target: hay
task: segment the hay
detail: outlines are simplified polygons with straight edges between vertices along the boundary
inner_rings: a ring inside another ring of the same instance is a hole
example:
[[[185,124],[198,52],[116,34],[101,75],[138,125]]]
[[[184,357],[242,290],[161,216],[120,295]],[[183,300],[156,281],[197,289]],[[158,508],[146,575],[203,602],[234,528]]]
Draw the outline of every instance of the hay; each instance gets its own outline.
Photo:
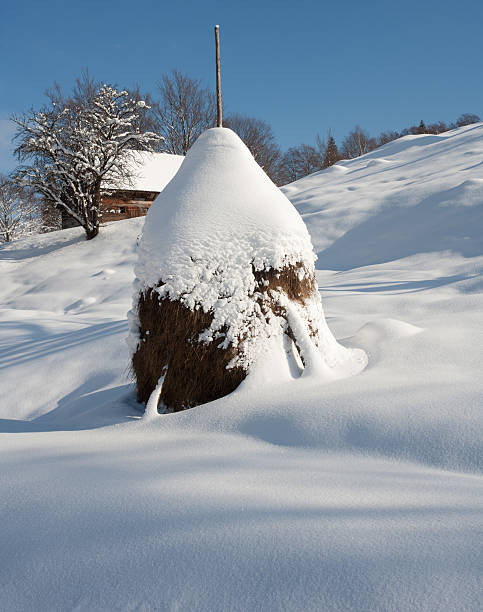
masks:
[[[302,306],[311,298],[318,293],[318,285],[313,272],[309,273],[303,264],[299,263],[292,266],[287,266],[278,271],[274,269],[259,271],[253,271],[258,287],[257,291],[261,293],[260,301],[264,310],[268,308],[278,316],[282,317],[286,323],[284,331],[293,342],[299,353],[300,359],[305,367],[305,362],[303,353],[287,320],[287,314],[285,310],[273,296],[283,292],[289,300],[297,302]],[[309,335],[317,342],[318,336],[318,329],[317,322],[308,320]]]
[[[165,375],[160,400],[169,410],[176,412],[220,398],[234,391],[247,375],[247,371],[241,367],[226,367],[237,354],[237,347],[220,348],[223,338],[207,343],[198,341],[200,334],[210,327],[214,317],[211,312],[206,313],[201,309],[191,310],[178,301],[164,297],[160,299],[155,289],[150,289],[144,293],[140,293],[138,301],[138,313],[140,341],[132,359],[132,369],[136,380],[138,400],[146,404],[161,375]],[[314,273],[308,273],[301,263],[278,270],[253,271],[256,288],[252,298],[260,303],[263,313],[271,311],[278,316],[285,318],[285,313],[274,297],[274,292],[283,292],[289,300],[295,301],[302,305],[318,291]],[[285,332],[291,337],[291,332],[287,324]]]
[[[280,270],[273,269],[258,271],[252,270],[255,280],[257,288],[256,292],[261,294],[262,301],[269,301],[272,309],[277,307],[270,297],[273,291],[284,293],[288,299],[304,305],[306,300],[313,296],[318,291],[315,275],[307,271],[303,264],[297,262],[297,264],[285,267]]]
[[[172,301],[167,298],[159,299],[156,291],[151,290],[139,296],[138,311],[140,327],[140,342],[131,362],[136,381],[138,401],[147,402],[160,377],[165,374],[160,400],[171,410],[175,412],[219,398],[233,391],[247,374],[242,368],[225,369],[235,354],[234,349],[219,350],[216,341],[208,344],[198,342],[199,334],[211,325],[213,316],[200,310],[192,311],[178,301]]]

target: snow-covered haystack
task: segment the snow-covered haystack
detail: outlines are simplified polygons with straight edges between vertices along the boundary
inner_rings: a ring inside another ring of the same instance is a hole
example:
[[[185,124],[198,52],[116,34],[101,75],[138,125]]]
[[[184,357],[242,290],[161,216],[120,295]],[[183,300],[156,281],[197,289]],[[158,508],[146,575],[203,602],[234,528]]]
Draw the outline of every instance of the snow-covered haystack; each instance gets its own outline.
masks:
[[[341,365],[350,361],[352,353],[338,344],[326,325],[314,273],[314,255],[308,231],[295,208],[259,167],[242,141],[229,129],[213,128],[203,134],[189,152],[179,171],[151,207],[147,216],[139,248],[133,309],[130,314],[130,345],[139,401],[146,402],[162,379],[160,400],[169,410],[177,411],[221,397],[233,391],[250,372],[271,360],[278,363],[276,353],[287,361],[290,352],[297,349],[306,370],[332,377]]]

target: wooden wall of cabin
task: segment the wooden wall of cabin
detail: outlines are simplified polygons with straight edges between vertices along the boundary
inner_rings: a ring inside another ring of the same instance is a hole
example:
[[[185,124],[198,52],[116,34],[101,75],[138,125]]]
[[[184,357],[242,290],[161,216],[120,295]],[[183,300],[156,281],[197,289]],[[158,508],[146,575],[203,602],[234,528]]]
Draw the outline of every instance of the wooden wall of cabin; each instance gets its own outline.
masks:
[[[110,197],[104,196],[102,199],[101,210],[102,212],[101,223],[144,216],[154,200],[157,196],[158,192],[120,191],[113,193]],[[63,212],[62,217],[62,230],[80,225],[73,219]]]

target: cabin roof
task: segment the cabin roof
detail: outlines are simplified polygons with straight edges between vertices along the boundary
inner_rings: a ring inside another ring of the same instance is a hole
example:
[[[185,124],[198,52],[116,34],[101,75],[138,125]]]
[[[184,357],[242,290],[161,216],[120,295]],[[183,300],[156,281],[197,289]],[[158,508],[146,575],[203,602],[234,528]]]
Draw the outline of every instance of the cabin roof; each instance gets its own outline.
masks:
[[[160,193],[175,175],[184,159],[184,156],[161,153],[135,152],[134,154],[141,164],[133,164],[133,175],[131,181],[113,186],[115,190],[153,192]]]

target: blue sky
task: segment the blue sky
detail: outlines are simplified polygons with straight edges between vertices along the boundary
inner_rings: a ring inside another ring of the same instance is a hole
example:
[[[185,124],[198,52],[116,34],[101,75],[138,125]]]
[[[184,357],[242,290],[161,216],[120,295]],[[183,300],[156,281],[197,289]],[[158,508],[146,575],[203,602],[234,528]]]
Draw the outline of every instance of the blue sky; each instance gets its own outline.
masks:
[[[204,0],[140,1],[2,0],[0,26],[0,171],[13,165],[8,151],[11,134],[8,116],[42,104],[44,90],[56,81],[68,90],[85,66],[96,78],[126,86],[137,84],[154,94],[160,75],[176,67],[214,87],[213,24],[220,23],[222,51],[222,83],[225,111],[246,113],[269,121],[282,148],[314,140],[317,132],[324,136],[329,126],[338,141],[357,123],[374,135],[385,129],[399,129],[421,121],[452,120],[465,111],[483,116],[483,2],[479,0],[440,1],[427,0],[398,2],[373,0],[340,2],[310,1],[226,1]]]

